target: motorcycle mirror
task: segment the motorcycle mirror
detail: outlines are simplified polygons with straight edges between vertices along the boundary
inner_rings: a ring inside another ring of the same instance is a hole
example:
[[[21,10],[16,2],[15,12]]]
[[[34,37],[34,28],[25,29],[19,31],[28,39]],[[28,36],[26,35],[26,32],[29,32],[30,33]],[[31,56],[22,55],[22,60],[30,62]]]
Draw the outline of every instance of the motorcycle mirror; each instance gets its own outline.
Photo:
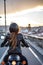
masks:
[[[1,35],[1,39],[4,39],[5,38],[4,34],[2,37]]]

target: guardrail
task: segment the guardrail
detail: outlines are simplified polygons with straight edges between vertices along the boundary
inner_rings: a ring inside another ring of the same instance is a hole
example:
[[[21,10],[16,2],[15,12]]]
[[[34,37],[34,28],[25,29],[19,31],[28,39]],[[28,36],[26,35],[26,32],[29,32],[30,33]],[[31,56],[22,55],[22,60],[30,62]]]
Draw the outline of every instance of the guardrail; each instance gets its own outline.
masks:
[[[43,37],[39,37],[34,35],[25,35],[29,38],[25,40],[30,44],[31,49],[33,50],[40,60],[41,64],[43,64]]]
[[[39,37],[34,35],[28,35],[29,40],[35,42],[36,42],[36,44],[40,46],[42,49],[43,47],[43,37]]]

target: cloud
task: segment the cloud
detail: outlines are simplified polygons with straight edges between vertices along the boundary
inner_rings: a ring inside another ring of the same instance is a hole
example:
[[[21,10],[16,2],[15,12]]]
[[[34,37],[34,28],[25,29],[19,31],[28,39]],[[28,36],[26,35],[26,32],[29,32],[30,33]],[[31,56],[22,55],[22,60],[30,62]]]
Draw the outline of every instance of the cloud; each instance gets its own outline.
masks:
[[[43,0],[6,0],[6,11],[7,13],[11,13],[23,10],[27,9],[32,8],[39,5],[43,5]],[[4,13],[4,0],[0,0],[0,14],[3,13]]]
[[[43,25],[43,6],[37,6],[37,7],[29,9],[23,10],[19,12],[7,14],[6,18],[7,16],[6,20],[7,22],[7,26],[8,25],[13,21],[20,25],[20,26],[27,26],[29,23],[33,26]],[[5,23],[4,22],[4,20],[5,22],[4,17],[5,16],[1,15],[3,16],[1,21],[2,21],[0,25]],[[24,22],[24,25],[23,24]]]

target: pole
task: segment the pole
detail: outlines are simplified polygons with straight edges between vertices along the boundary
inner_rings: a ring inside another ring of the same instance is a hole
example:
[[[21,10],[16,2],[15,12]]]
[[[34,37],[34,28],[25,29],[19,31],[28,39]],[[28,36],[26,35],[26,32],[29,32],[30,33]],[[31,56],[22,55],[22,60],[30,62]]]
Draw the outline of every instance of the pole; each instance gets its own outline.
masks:
[[[4,0],[4,9],[5,21],[5,35],[6,33],[6,0]]]

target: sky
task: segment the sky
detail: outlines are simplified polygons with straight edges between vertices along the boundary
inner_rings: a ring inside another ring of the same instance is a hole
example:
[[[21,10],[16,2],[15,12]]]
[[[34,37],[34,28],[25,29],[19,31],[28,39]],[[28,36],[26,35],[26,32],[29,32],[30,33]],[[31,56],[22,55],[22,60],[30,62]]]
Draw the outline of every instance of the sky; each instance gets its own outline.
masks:
[[[39,6],[39,5],[43,6],[43,0],[6,0],[6,9],[7,13],[12,13],[23,10],[35,7],[35,6]],[[4,7],[4,0],[0,0],[0,14],[3,13]]]
[[[28,26],[26,25],[31,24],[33,26],[38,26],[43,25],[43,0],[6,0],[6,9],[7,17],[6,15],[7,19],[7,24],[9,24],[13,21],[15,21],[15,22],[19,24],[17,25],[23,26]],[[4,14],[4,4],[4,0],[0,0],[0,17],[2,13],[3,14]],[[4,16],[3,18],[4,15],[3,16],[2,14],[2,19],[0,19],[0,24],[0,25],[5,24],[5,23],[3,20],[4,20]],[[24,25],[23,24],[24,21]],[[1,22],[2,21],[3,21],[3,22]]]

